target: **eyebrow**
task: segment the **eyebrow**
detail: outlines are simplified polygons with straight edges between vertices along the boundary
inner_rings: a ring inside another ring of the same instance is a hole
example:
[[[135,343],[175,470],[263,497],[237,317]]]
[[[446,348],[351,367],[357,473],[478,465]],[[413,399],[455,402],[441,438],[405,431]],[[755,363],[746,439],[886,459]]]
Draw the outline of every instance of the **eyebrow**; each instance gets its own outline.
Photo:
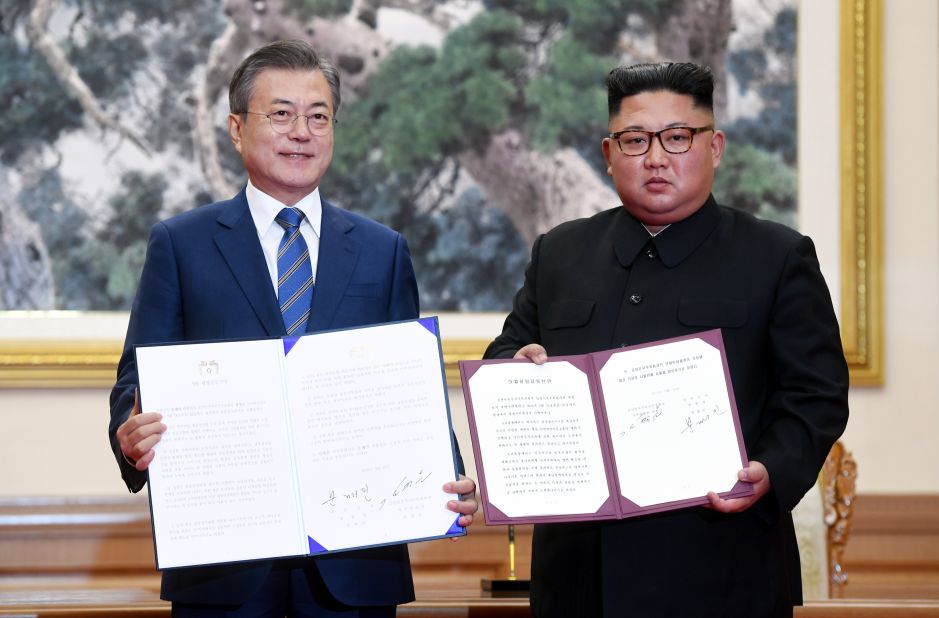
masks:
[[[295,104],[292,100],[276,98],[271,101],[271,105],[287,105],[294,106]],[[317,108],[321,107],[329,109],[328,103],[324,101],[315,101],[308,106],[308,108]]]
[[[690,127],[693,125],[684,121],[677,122],[673,122],[666,125],[660,130],[665,130],[670,128],[681,127]],[[640,125],[630,125],[620,130],[629,131],[649,131],[644,126]]]

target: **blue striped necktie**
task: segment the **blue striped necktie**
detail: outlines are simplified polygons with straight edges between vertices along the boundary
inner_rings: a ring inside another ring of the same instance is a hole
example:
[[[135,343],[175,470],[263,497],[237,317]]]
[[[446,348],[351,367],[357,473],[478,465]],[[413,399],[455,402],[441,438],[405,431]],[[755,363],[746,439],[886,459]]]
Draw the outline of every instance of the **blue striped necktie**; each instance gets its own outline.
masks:
[[[275,220],[285,230],[279,246],[277,257],[278,279],[278,298],[287,334],[292,334],[297,331],[301,333],[305,332],[310,310],[313,292],[313,276],[308,247],[301,234],[299,226],[305,215],[297,208],[288,207],[280,211]]]

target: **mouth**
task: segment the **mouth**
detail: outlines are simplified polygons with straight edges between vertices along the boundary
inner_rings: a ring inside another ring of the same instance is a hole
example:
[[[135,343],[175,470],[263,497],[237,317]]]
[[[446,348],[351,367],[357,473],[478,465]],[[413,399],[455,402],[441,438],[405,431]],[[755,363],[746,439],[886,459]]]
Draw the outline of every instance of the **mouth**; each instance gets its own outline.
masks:
[[[280,155],[285,157],[289,159],[299,160],[310,158],[314,157],[312,154],[302,153],[284,153],[280,153]]]
[[[653,177],[644,182],[644,188],[651,193],[658,194],[663,194],[670,191],[671,183],[662,177]]]

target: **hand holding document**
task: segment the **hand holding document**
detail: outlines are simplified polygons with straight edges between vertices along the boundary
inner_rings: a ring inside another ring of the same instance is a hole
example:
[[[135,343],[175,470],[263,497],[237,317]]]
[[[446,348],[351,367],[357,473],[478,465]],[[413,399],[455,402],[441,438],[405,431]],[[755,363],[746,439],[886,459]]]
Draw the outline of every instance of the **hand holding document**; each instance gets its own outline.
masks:
[[[150,497],[158,568],[304,555],[464,534],[440,487],[457,474],[436,318],[280,339],[137,347],[142,409],[161,413],[167,428],[149,468]]]
[[[460,361],[461,371],[485,516],[488,523],[521,523],[621,518],[708,503],[707,493],[713,491],[726,498],[752,494],[750,484],[737,481],[737,472],[748,465],[720,335],[718,330],[637,346],[578,356],[551,357],[541,366],[525,360]]]

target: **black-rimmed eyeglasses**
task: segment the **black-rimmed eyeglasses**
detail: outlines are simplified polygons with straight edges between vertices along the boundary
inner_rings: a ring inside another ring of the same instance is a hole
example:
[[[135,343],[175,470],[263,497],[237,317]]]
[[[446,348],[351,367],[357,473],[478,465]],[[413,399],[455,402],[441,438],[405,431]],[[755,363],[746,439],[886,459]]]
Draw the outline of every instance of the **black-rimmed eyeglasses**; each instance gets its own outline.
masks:
[[[631,156],[637,156],[645,154],[649,151],[652,141],[656,136],[665,151],[672,154],[681,154],[690,150],[695,135],[702,132],[715,130],[713,126],[705,126],[700,128],[684,127],[672,127],[656,132],[644,131],[629,129],[612,133],[609,136],[611,140],[616,141],[622,153]]]

